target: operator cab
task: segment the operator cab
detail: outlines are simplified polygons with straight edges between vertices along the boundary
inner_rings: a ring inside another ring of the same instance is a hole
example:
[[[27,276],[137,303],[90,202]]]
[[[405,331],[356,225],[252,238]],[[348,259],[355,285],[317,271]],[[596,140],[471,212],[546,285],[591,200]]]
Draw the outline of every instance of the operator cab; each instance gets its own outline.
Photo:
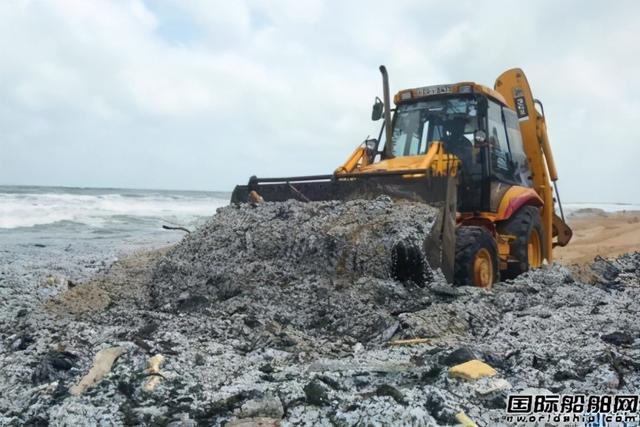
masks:
[[[401,91],[394,98],[396,105],[392,122],[392,141],[384,143],[384,148],[378,153],[381,161],[403,157],[424,155],[434,141],[442,142],[445,152],[456,156],[461,162],[459,186],[459,210],[463,212],[482,211],[496,212],[500,193],[511,185],[532,186],[531,175],[524,150],[516,113],[507,106],[502,96],[492,89],[473,83],[464,82],[452,85],[440,85]]]

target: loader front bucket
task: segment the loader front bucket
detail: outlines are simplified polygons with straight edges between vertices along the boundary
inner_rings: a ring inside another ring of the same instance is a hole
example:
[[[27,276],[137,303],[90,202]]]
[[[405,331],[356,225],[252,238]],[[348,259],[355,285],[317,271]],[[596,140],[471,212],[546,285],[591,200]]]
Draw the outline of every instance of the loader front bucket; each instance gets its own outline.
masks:
[[[455,227],[457,179],[451,176],[434,176],[423,171],[378,172],[361,174],[323,175],[280,178],[263,178],[251,177],[248,184],[236,186],[232,194],[231,203],[247,203],[250,199],[250,193],[255,192],[266,202],[278,202],[292,199],[307,202],[337,200],[345,201],[357,199],[373,199],[384,194],[395,200],[404,200],[427,204],[438,209],[438,216],[430,234],[424,241],[422,252],[431,269],[440,268],[447,280],[452,283],[455,252]]]

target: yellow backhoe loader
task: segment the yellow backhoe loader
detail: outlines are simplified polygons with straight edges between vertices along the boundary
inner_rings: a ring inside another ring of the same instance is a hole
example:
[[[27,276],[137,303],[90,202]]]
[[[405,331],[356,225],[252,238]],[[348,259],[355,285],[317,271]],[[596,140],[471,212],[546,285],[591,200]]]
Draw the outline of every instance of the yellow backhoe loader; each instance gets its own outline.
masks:
[[[243,203],[251,200],[280,201],[291,199],[310,201],[372,198],[385,194],[393,198],[423,202],[441,208],[434,235],[419,249],[431,268],[440,268],[448,280],[457,284],[489,287],[501,278],[509,278],[553,260],[553,247],[567,245],[573,233],[565,222],[556,183],[558,177],[548,139],[543,104],[534,98],[524,73],[519,69],[508,70],[498,77],[493,89],[473,82],[429,86],[402,90],[394,96],[395,109],[391,108],[388,74],[385,67],[381,66],[384,102],[376,97],[371,119],[383,121],[378,139],[365,140],[333,174],[279,178],[250,178],[248,185],[237,186],[232,195],[231,203]],[[417,259],[414,248],[398,248],[396,275],[401,279],[412,279],[412,263]]]

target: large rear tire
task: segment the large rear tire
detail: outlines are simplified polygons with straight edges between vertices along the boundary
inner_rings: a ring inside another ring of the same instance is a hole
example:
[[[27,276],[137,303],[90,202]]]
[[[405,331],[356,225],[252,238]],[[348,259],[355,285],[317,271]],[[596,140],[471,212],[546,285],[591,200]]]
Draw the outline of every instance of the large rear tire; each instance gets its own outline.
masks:
[[[498,232],[501,234],[511,235],[516,238],[510,242],[510,257],[507,269],[502,272],[504,278],[511,279],[531,269],[542,266],[544,241],[542,229],[540,211],[537,207],[531,206],[524,206],[517,211],[512,217],[498,225]]]
[[[494,238],[486,228],[478,226],[461,226],[456,231],[456,248],[454,272],[454,282],[458,285],[467,285],[476,286],[488,289],[499,280],[498,259],[497,246]]]

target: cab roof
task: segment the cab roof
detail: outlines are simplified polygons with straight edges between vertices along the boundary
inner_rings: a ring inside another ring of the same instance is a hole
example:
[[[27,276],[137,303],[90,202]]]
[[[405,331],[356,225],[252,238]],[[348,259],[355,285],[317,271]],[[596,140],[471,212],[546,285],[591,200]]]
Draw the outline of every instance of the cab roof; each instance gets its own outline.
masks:
[[[453,94],[469,94],[474,93],[479,94],[483,94],[491,98],[505,106],[508,106],[503,96],[498,92],[488,87],[472,82],[460,82],[452,84],[436,85],[407,89],[399,91],[394,97],[394,103],[397,105],[408,102],[440,95]]]

